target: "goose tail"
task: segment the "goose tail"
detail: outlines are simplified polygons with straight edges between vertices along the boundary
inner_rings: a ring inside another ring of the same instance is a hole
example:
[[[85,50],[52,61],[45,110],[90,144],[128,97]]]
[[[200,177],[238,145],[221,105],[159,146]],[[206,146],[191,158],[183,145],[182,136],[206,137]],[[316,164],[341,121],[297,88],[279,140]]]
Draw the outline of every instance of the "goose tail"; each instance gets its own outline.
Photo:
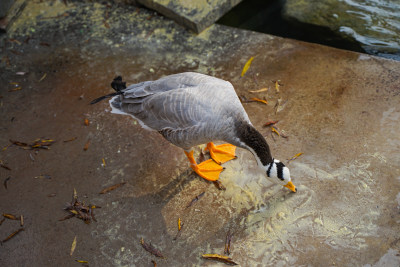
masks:
[[[108,94],[104,96],[102,96],[91,101],[90,104],[95,104],[105,99],[113,97],[117,95],[123,94],[123,90],[126,89],[126,82],[123,82],[121,76],[118,76],[112,81],[111,86],[116,92],[114,93]]]

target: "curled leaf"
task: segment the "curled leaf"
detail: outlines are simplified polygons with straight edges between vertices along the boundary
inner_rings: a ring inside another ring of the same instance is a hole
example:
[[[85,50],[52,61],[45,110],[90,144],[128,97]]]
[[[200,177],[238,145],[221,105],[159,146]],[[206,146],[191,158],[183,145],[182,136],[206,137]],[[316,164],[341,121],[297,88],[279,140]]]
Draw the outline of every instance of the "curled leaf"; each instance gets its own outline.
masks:
[[[146,243],[143,238],[141,238],[140,243],[145,250],[157,257],[164,258],[164,257],[159,250],[156,249],[151,243],[149,244]]]

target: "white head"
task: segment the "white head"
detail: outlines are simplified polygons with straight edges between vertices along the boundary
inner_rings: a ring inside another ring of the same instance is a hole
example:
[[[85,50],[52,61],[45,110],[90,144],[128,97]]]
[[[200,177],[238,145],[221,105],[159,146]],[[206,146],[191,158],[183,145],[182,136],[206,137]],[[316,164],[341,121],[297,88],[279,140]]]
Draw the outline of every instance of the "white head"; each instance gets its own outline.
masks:
[[[263,166],[265,169],[266,175],[271,178],[273,182],[280,184],[290,189],[291,191],[296,192],[297,190],[296,188],[291,181],[290,172],[288,168],[281,162],[278,160],[274,159],[273,162],[270,163],[265,166]]]

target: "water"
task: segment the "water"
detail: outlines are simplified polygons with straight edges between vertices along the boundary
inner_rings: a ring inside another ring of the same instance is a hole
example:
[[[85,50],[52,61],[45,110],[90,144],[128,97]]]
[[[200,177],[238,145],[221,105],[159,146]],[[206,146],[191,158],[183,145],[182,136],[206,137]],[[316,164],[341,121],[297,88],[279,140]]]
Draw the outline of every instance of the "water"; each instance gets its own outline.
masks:
[[[321,20],[321,24],[325,24],[329,23],[330,28],[319,26],[313,22],[314,18],[310,18],[314,13],[317,8],[310,12],[309,18],[300,19],[296,18],[288,18],[284,16],[284,1],[280,0],[265,1],[247,0],[238,5],[217,22],[226,25],[304,41],[317,43],[343,49],[367,53],[397,60],[400,60],[400,1],[380,0],[371,0],[367,1],[357,0],[345,0],[335,3],[327,2],[334,8],[327,8],[328,5],[321,4],[322,8],[318,8],[319,16],[318,20]],[[311,9],[315,7],[310,7],[306,9]]]

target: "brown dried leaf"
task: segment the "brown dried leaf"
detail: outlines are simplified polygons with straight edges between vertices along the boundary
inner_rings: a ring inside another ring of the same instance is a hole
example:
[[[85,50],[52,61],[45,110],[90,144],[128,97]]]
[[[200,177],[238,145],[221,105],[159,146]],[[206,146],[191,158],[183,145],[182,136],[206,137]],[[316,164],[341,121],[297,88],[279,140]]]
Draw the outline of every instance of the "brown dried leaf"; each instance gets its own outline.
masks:
[[[73,138],[66,140],[62,141],[65,142],[69,142],[73,141],[77,139],[77,137],[73,137]]]
[[[112,186],[106,188],[102,190],[99,194],[104,194],[110,191],[115,190],[115,189],[120,187],[126,184],[126,182],[121,182],[123,183],[116,184]]]
[[[21,228],[12,233],[7,237],[3,240],[2,241],[3,243],[6,242],[12,238],[20,232],[25,230],[23,229],[25,228]]]
[[[227,264],[234,265],[239,265],[236,263],[229,257],[217,254],[203,254],[202,257],[206,259],[210,259],[219,261]]]
[[[18,219],[15,215],[3,213],[3,217],[4,217],[11,220],[18,220]]]
[[[84,120],[84,124],[85,126],[89,126],[89,121],[86,117]]]
[[[217,181],[213,181],[214,185],[218,188],[216,189],[223,190],[224,190],[225,192],[226,188],[218,179]]]
[[[143,248],[150,253],[157,257],[164,258],[164,257],[160,251],[155,248],[154,247],[151,243],[149,244],[145,243],[145,242],[142,237],[140,241],[140,242]]]
[[[186,207],[187,208],[188,208],[194,204],[196,202],[202,197],[204,196],[205,192],[203,192],[201,193],[193,199],[192,200]]]
[[[89,147],[90,143],[90,140],[88,140],[83,149],[85,151],[87,151]]]

